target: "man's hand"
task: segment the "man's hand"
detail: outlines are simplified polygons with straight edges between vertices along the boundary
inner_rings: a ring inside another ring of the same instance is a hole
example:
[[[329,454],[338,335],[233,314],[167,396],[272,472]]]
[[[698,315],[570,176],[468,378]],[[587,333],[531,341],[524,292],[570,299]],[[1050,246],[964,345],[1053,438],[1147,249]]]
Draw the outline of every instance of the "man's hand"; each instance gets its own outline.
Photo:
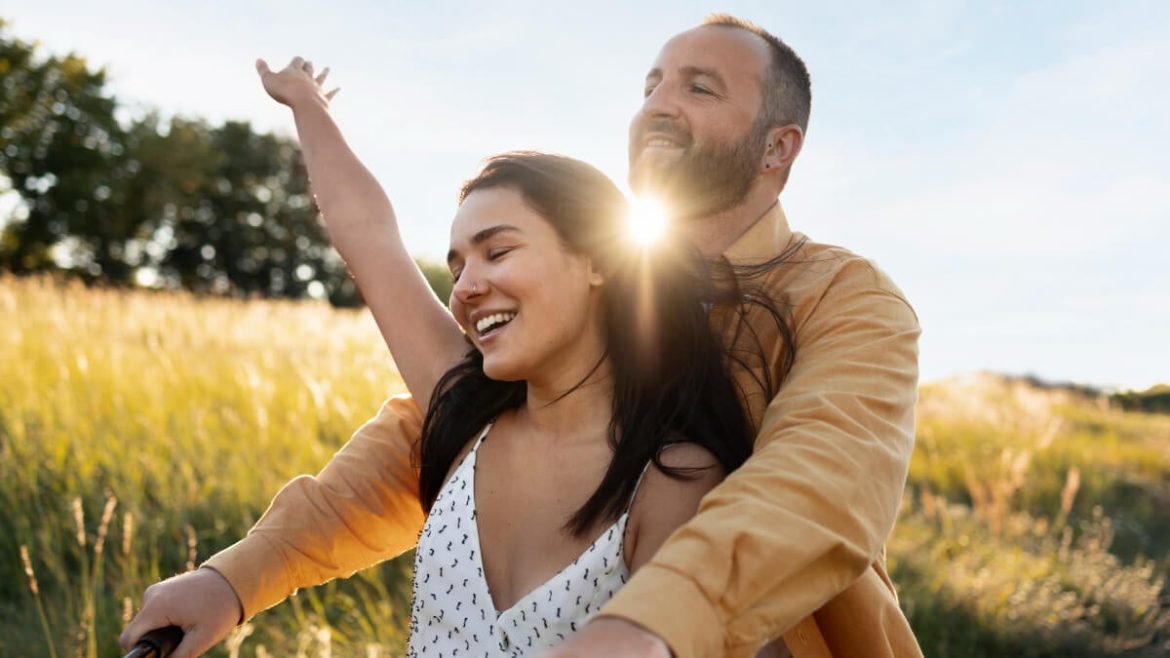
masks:
[[[242,618],[242,605],[230,584],[217,572],[211,569],[203,568],[174,577],[151,586],[144,592],[142,608],[122,633],[118,641],[124,650],[129,651],[143,634],[154,629],[171,625],[179,626],[186,634],[170,658],[196,658],[223,640]]]
[[[300,57],[294,57],[284,69],[273,73],[264,59],[256,59],[256,68],[266,92],[275,100],[295,110],[299,104],[307,102],[322,102],[327,106],[340,89],[338,87],[327,93],[323,92],[323,85],[329,73],[328,67],[315,77],[312,63]]]
[[[559,646],[541,654],[537,658],[671,658],[671,651],[665,641],[653,633],[635,624],[616,617],[598,617]]]

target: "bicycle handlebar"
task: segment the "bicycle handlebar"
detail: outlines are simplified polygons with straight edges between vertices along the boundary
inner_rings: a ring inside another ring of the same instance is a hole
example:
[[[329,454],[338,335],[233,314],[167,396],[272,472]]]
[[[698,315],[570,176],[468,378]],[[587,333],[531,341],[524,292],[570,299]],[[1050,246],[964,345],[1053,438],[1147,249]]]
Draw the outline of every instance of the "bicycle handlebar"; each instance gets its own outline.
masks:
[[[180,627],[172,625],[150,631],[143,635],[132,650],[124,658],[167,658],[183,639],[184,633]]]

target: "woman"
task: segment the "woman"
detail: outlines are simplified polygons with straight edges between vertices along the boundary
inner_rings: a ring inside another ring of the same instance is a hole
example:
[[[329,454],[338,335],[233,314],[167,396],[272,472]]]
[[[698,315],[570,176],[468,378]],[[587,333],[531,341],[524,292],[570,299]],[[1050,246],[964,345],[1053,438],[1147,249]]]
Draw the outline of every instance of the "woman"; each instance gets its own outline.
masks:
[[[750,455],[750,433],[704,308],[712,292],[690,250],[677,241],[652,252],[637,249],[629,240],[626,201],[614,184],[591,166],[564,157],[531,153],[506,154],[490,159],[479,175],[465,184],[452,228],[448,264],[455,279],[449,315],[430,292],[399,237],[393,211],[380,187],[352,154],[324,108],[330,99],[309,64],[297,59],[277,74],[258,63],[264,85],[272,97],[292,108],[313,187],[334,243],[352,270],[409,389],[427,410],[421,443],[420,495],[429,514],[417,551],[410,655],[527,654],[555,644],[582,625],[682,522],[694,514],[701,496]]]
[[[708,326],[707,310],[717,295],[695,253],[681,241],[667,240],[652,251],[637,249],[628,238],[626,199],[605,176],[585,163],[548,154],[514,153],[495,157],[463,188],[452,228],[448,262],[455,280],[449,311],[435,298],[402,243],[391,204],[380,186],[351,152],[327,110],[334,92],[322,92],[326,71],[315,77],[311,64],[297,58],[279,73],[257,62],[266,92],[292,109],[313,189],[334,243],[354,275],[409,390],[427,411],[420,444],[420,497],[428,515],[417,550],[409,655],[531,655],[580,628],[697,508],[701,497],[750,455],[750,433],[720,345]]]

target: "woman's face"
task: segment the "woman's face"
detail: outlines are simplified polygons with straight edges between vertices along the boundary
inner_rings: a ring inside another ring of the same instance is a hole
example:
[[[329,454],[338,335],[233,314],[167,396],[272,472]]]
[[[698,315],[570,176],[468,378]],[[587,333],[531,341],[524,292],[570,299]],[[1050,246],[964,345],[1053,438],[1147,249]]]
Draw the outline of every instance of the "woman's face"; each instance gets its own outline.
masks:
[[[484,373],[492,379],[558,385],[572,386],[597,363],[604,351],[599,298],[602,277],[593,268],[588,258],[566,251],[553,227],[527,204],[520,193],[508,187],[496,187],[472,191],[460,206],[452,225],[448,265],[456,280],[450,301],[451,313],[484,356]]]

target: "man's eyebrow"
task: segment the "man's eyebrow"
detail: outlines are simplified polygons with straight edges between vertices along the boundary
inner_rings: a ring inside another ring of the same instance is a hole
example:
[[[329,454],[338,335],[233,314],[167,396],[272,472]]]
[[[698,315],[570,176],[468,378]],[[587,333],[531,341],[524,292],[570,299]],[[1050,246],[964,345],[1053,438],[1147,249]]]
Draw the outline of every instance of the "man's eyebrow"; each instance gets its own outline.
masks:
[[[506,232],[521,232],[519,228],[515,226],[506,224],[501,224],[486,228],[476,233],[472,236],[470,241],[473,246],[483,243],[498,234]],[[450,249],[447,255],[448,265],[459,256],[458,250]]]

